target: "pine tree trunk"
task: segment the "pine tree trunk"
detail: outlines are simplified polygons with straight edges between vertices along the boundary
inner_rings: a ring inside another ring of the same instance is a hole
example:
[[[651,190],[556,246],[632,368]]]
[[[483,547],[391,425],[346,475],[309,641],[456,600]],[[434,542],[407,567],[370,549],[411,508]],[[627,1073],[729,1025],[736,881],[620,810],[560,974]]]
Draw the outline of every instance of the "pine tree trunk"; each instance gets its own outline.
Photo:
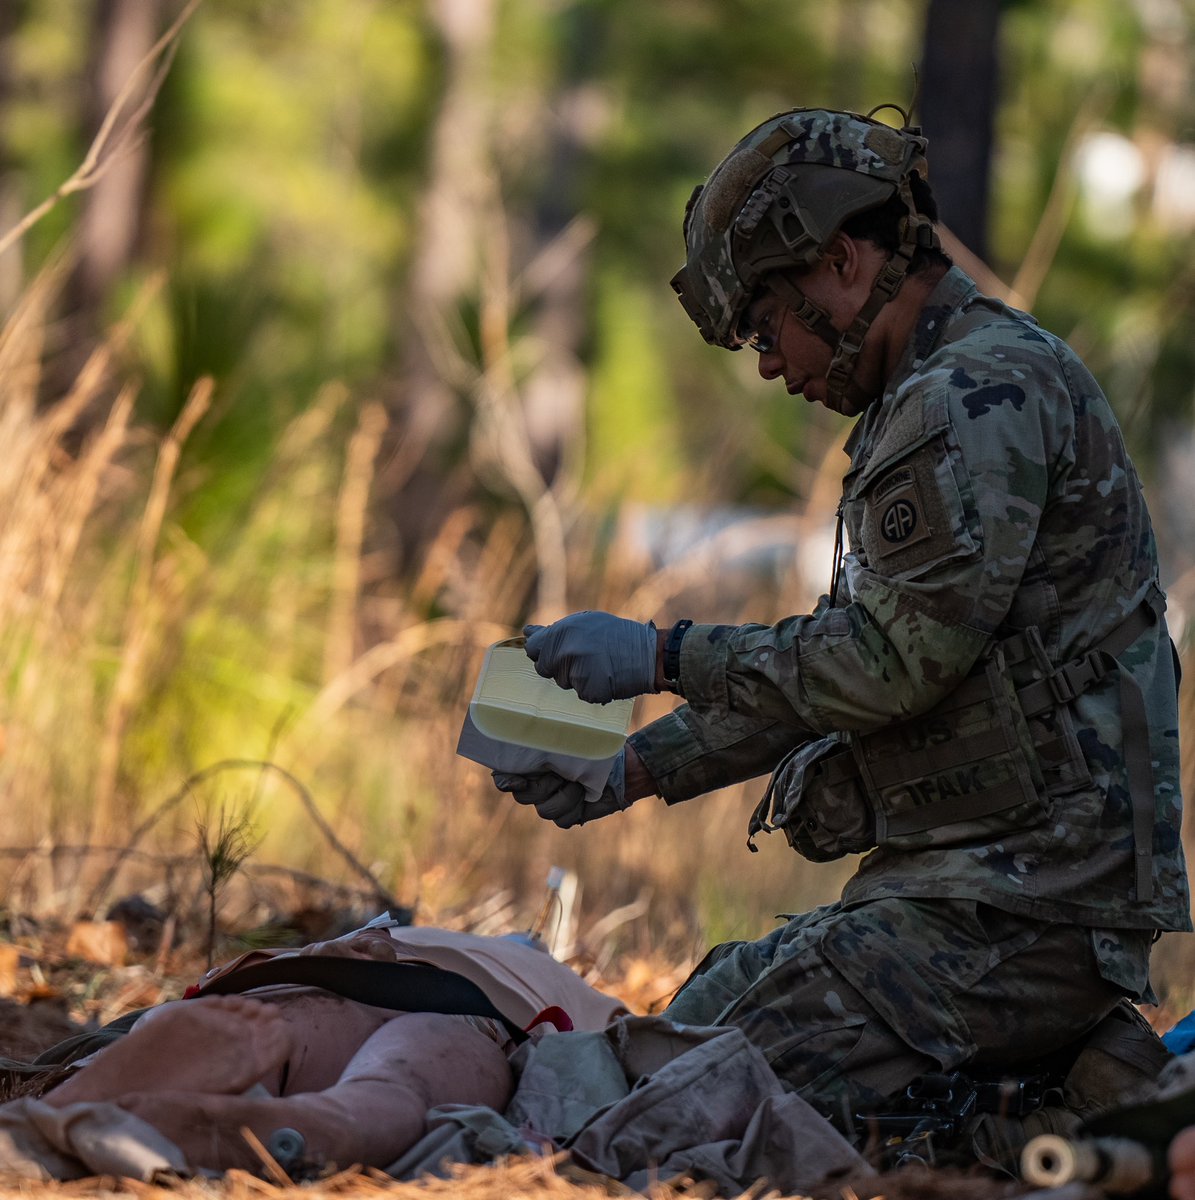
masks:
[[[75,304],[86,318],[101,303],[113,284],[125,273],[136,254],[144,222],[146,187],[150,165],[150,143],[147,138],[129,147],[84,196],[80,225],[80,257],[73,291]],[[98,0],[94,13],[82,124],[86,143],[91,140],[121,90],[160,32],[160,0]]]
[[[0,111],[8,111],[16,89],[14,76],[17,33],[26,6],[21,0],[8,0],[0,5]],[[7,230],[17,223],[23,214],[24,198],[14,167],[9,147],[0,134],[0,231]],[[23,279],[22,245],[19,241],[0,258],[0,322],[12,310],[22,289]]]
[[[929,156],[930,174],[942,221],[978,257],[987,262],[989,195],[994,123],[998,94],[999,35],[1001,0],[930,0],[925,26],[921,89],[921,119],[930,143]]]

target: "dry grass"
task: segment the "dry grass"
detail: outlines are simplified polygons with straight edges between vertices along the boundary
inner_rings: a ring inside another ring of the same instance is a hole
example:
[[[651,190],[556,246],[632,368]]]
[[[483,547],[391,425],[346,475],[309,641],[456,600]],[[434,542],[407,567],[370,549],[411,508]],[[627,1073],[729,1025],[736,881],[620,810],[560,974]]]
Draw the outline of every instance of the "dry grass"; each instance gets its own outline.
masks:
[[[41,364],[64,260],[35,281],[0,336],[0,431],[11,451],[0,465],[0,714],[0,793],[4,795],[10,908],[31,914],[90,911],[115,890],[168,885],[127,858],[98,898],[95,882],[112,863],[100,848],[126,846],[166,858],[185,857],[212,807],[255,799],[263,816],[261,859],[336,879],[362,874],[430,920],[461,911],[477,896],[506,892],[505,916],[516,929],[532,920],[551,864],[574,870],[583,888],[574,910],[578,931],[601,922],[596,958],[668,956],[685,965],[714,937],[753,936],[777,912],[820,902],[836,893],[840,872],[804,872],[784,847],[772,846],[727,872],[726,849],[742,843],[749,800],[737,789],[678,815],[646,803],[619,821],[565,834],[495,793],[486,771],[454,755],[457,731],[485,645],[520,628],[529,596],[567,589],[568,600],[666,619],[681,607],[733,618],[788,610],[808,600],[795,573],[773,580],[725,569],[726,555],[754,536],[796,540],[816,515],[751,523],[713,537],[681,561],[653,570],[621,519],[610,543],[568,472],[541,493],[508,439],[494,469],[517,477],[519,505],[494,516],[468,505],[450,513],[419,560],[401,568],[372,541],[369,481],[380,443],[380,410],[365,404],[354,421],[345,388],[327,385],[283,432],[236,536],[202,546],[186,535],[187,512],[207,478],[187,457],[187,440],[224,401],[202,380],[171,430],[161,439],[132,419],[137,385],[122,364],[143,312],[157,302],[152,284],[91,356],[61,401],[45,402]],[[481,421],[516,411],[518,398],[495,332],[487,363],[472,368]],[[249,764],[268,757],[276,770],[213,770],[214,763]],[[95,854],[68,862],[48,850],[87,845]],[[638,717],[645,722],[667,705],[648,697]]]
[[[326,1198],[373,1197],[391,1200],[424,1200],[431,1197],[451,1197],[465,1200],[591,1200],[596,1196],[640,1195],[605,1181],[580,1181],[563,1177],[548,1160],[522,1160],[490,1167],[458,1168],[446,1179],[429,1179],[416,1183],[399,1183],[378,1172],[355,1169],[292,1190],[235,1170],[219,1183],[201,1182],[148,1185],[125,1180],[99,1178],[70,1183],[4,1186],[0,1181],[0,1197],[27,1197],[31,1194],[48,1197],[135,1197],[139,1200],[198,1200],[216,1195],[225,1200],[245,1200],[265,1196],[281,1198],[291,1193],[315,1200]],[[651,1189],[650,1200],[681,1200],[709,1195],[698,1189],[659,1186]]]
[[[356,1168],[298,1186],[279,1184],[239,1171],[230,1171],[221,1181],[171,1181],[156,1185],[103,1177],[65,1183],[0,1183],[0,1200],[10,1197],[130,1197],[139,1200],[245,1200],[266,1196],[279,1200],[366,1197],[390,1200],[425,1200],[432,1197],[451,1197],[455,1200],[591,1200],[595,1197],[634,1197],[643,1196],[617,1183],[547,1159],[517,1159],[486,1166],[456,1166],[446,1178],[429,1177],[416,1182],[398,1182],[377,1171]],[[917,1169],[819,1191],[815,1197],[786,1195],[760,1184],[725,1200],[1004,1200],[1028,1194],[1024,1186],[948,1171]],[[647,1193],[648,1200],[712,1200],[719,1194],[698,1182],[675,1180],[653,1185]]]

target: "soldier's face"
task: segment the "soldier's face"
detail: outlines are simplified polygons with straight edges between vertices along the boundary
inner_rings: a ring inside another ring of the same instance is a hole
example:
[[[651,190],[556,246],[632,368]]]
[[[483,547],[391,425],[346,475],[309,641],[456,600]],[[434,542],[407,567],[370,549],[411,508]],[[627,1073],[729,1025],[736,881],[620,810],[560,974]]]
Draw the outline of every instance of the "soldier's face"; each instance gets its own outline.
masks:
[[[794,316],[786,301],[773,293],[758,297],[747,310],[746,323],[754,335],[746,341],[759,353],[758,370],[764,380],[782,379],[789,395],[803,395],[807,402],[819,403],[848,415],[856,415],[859,410],[842,404],[833,404],[828,400],[826,376],[833,356],[831,347]],[[803,291],[807,281],[802,279]]]
[[[754,335],[744,340],[759,352],[758,371],[764,379],[782,378],[788,392],[847,416],[857,416],[878,393],[882,384],[873,355],[865,353],[858,358],[846,396],[831,396],[826,378],[836,350],[795,316],[785,299],[775,293],[763,292],[748,306],[742,325]],[[879,249],[838,234],[823,258],[794,281],[804,295],[826,313],[835,330],[845,331],[865,304],[885,256]]]

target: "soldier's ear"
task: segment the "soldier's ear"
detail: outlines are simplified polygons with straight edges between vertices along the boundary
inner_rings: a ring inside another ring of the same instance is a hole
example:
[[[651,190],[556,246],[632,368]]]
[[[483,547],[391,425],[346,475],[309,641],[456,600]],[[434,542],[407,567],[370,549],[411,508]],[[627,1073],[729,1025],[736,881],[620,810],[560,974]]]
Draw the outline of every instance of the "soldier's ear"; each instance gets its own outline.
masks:
[[[832,274],[838,277],[845,283],[850,283],[859,266],[859,249],[854,239],[840,231],[833,236],[824,253],[823,259]]]

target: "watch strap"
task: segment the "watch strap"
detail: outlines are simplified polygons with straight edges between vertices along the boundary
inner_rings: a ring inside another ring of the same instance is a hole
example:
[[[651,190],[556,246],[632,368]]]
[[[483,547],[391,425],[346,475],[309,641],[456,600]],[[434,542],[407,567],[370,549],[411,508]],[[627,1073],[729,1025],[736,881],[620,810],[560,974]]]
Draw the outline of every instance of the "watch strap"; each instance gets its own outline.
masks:
[[[693,624],[693,620],[683,619],[676,622],[671,628],[665,641],[662,658],[662,668],[665,679],[673,683],[678,682],[680,671],[680,647],[686,632]]]

